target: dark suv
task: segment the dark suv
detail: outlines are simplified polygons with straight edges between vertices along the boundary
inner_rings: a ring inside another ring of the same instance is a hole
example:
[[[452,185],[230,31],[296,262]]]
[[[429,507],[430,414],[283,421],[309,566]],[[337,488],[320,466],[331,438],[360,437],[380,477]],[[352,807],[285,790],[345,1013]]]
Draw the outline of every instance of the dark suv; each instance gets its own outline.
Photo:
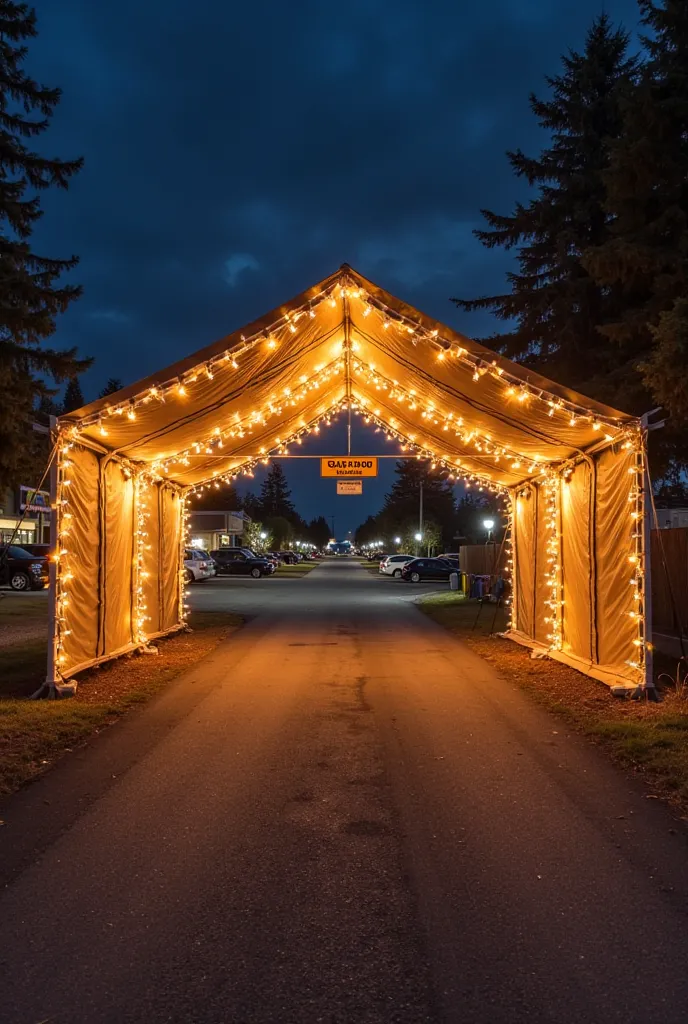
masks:
[[[48,560],[44,557],[33,555],[18,545],[0,546],[0,585],[9,585],[13,590],[20,591],[36,590],[43,589],[49,582]]]
[[[272,574],[274,567],[268,559],[248,555],[244,550],[228,548],[212,550],[210,554],[216,565],[216,575],[249,575],[255,578]]]

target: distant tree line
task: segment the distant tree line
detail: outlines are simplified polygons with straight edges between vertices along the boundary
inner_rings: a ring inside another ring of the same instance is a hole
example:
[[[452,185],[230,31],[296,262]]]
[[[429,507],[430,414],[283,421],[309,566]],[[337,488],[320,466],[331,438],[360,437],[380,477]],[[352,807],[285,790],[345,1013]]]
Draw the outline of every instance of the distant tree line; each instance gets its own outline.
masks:
[[[493,517],[496,524],[495,537],[501,537],[505,522],[498,499],[490,492],[475,488],[475,492],[468,490],[456,501],[452,483],[429,467],[426,460],[401,459],[396,463],[394,483],[385,497],[382,509],[377,515],[370,516],[355,530],[355,543],[360,546],[380,541],[387,550],[398,549],[403,552],[428,554],[453,551],[459,543],[478,543],[487,539],[482,520]],[[420,531],[420,501],[421,483],[423,492],[422,531]],[[422,540],[418,542],[415,535],[422,532]]]
[[[260,496],[248,491],[242,497],[234,485],[203,493],[193,503],[193,508],[209,510],[243,511],[258,525],[254,531],[259,535],[261,527],[270,535],[274,549],[279,550],[293,545],[297,540],[310,542],[320,549],[326,546],[330,538],[330,528],[325,518],[320,516],[307,521],[297,512],[291,498],[291,492],[284,471],[278,462],[273,462],[261,486]]]

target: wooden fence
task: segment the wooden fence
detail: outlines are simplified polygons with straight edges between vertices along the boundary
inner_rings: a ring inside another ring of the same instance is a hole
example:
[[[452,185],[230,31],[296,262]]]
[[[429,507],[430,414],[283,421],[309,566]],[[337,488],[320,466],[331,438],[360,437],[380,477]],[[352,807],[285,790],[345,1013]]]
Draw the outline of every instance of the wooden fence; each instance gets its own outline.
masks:
[[[682,629],[688,637],[688,527],[652,531],[651,539],[652,595],[653,629],[659,633],[675,635]],[[506,555],[504,549],[500,550],[500,544],[463,545],[460,552],[460,564],[463,571],[477,575],[492,575],[501,573],[505,567]]]
[[[651,543],[651,566],[653,629],[660,633],[676,635],[681,629],[688,634],[688,529],[684,528],[652,530]]]
[[[487,544],[462,546],[460,550],[460,566],[463,572],[478,575],[497,575],[502,573],[506,564],[506,548],[497,543],[489,543]]]

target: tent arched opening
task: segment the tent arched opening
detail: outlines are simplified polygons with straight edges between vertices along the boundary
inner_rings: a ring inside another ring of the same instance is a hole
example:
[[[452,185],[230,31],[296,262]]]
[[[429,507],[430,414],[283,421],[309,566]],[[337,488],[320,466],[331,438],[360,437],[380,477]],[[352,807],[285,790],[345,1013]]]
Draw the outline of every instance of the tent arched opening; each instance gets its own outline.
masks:
[[[504,494],[508,507],[512,595],[510,638],[539,649],[607,683],[632,687],[651,681],[651,659],[647,618],[648,575],[645,508],[647,497],[645,422],[600,404],[528,371],[416,311],[346,266],[256,322],[156,374],[57,420],[52,485],[57,558],[51,584],[53,634],[48,675],[50,685],[185,626],[183,559],[186,503],[199,488],[218,486],[295,446],[341,408],[351,409],[443,473]]]

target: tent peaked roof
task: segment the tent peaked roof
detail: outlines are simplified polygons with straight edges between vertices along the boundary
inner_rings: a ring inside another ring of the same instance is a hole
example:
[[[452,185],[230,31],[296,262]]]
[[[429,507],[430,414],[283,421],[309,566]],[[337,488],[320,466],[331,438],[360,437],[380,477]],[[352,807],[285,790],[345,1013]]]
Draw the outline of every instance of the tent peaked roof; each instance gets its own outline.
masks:
[[[155,374],[60,419],[58,425],[89,445],[184,487],[229,478],[297,442],[340,409],[348,407],[401,443],[402,452],[428,457],[448,472],[499,488],[513,486],[606,444],[627,444],[639,421],[534,374],[407,305],[344,264],[338,271],[253,323]]]

